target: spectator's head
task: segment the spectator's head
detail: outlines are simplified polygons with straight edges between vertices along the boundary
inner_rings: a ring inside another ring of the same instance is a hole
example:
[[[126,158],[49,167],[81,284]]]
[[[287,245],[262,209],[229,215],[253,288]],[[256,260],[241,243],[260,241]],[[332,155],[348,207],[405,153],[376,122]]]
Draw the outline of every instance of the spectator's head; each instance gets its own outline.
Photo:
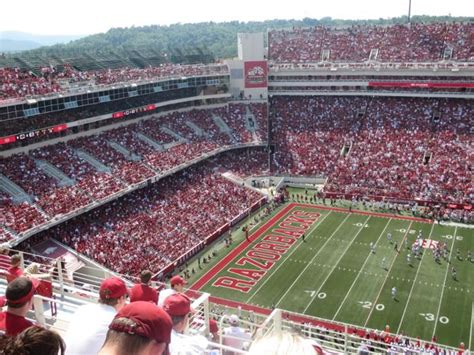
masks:
[[[2,354],[7,355],[35,355],[39,354],[44,355],[61,355],[65,354],[65,343],[59,334],[53,331],[41,327],[33,326],[26,329],[15,337],[7,337],[4,343],[2,343],[3,350]]]
[[[25,273],[31,275],[40,273],[39,272],[39,264],[35,263],[31,263],[25,270]]]
[[[186,283],[186,280],[179,275],[175,275],[177,276],[173,276],[170,281],[171,287],[173,289],[177,292],[182,292]]]
[[[11,256],[10,262],[12,267],[19,267],[21,263],[21,255],[19,254],[15,254]]]
[[[5,295],[6,295],[8,310],[10,312],[18,315],[25,316],[26,314],[31,308],[33,296],[35,292],[37,284],[37,280],[32,280],[26,277],[19,277],[14,280],[8,284]]]
[[[99,292],[100,297],[99,302],[113,307],[118,311],[125,305],[128,294],[127,288],[124,281],[120,279],[115,277],[111,277],[102,281]]]
[[[318,348],[313,347],[310,341],[293,332],[285,331],[280,332],[274,332],[258,338],[254,340],[250,347],[249,352],[250,355],[258,355],[262,354],[271,355],[285,355],[289,354],[310,355],[314,355],[320,353]]]
[[[99,354],[127,355],[132,354],[137,355],[168,354],[168,345],[171,340],[172,321],[169,315],[159,307],[149,302],[142,301],[138,301],[125,306],[119,311],[110,325],[104,344]]]
[[[152,275],[151,271],[147,270],[143,270],[140,275],[140,282],[143,284],[148,284],[150,281],[152,277]]]
[[[238,316],[234,314],[230,316],[229,321],[229,322],[231,326],[235,326],[235,327],[239,326],[240,320]]]
[[[164,300],[163,309],[170,315],[173,322],[173,328],[178,332],[182,333],[187,327],[189,323],[188,320],[192,313],[191,303],[189,298],[183,294],[177,293],[169,296]]]

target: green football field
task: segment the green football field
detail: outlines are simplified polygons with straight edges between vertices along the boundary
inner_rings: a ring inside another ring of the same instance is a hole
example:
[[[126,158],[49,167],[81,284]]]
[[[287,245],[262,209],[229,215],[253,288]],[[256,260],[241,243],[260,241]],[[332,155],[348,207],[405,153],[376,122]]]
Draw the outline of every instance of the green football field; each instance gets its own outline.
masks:
[[[196,290],[207,292],[214,296],[246,304],[267,308],[274,307],[309,315],[375,329],[384,329],[386,325],[390,325],[390,331],[429,340],[435,335],[439,343],[457,347],[463,341],[472,351],[474,313],[473,309],[474,293],[474,261],[467,260],[468,251],[474,251],[474,230],[469,228],[441,225],[419,220],[371,213],[349,213],[343,210],[320,206],[291,203],[280,210],[269,220],[251,233],[248,241],[245,240],[191,287]],[[442,242],[446,243],[449,251],[448,262],[442,257],[439,264],[434,260],[432,248]],[[423,242],[422,255],[415,259],[411,250],[421,229]],[[370,243],[375,244],[375,253],[371,252]],[[392,290],[395,286],[397,296],[392,297]],[[389,232],[392,236],[392,242],[386,237]],[[408,262],[407,254],[411,254],[411,263]],[[456,279],[452,273],[453,266],[456,271]]]

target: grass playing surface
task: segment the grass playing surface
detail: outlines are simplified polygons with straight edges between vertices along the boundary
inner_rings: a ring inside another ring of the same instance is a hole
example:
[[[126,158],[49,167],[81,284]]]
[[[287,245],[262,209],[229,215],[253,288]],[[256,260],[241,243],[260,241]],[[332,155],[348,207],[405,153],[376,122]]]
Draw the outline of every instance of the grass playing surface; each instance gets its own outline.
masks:
[[[318,206],[292,203],[280,210],[267,222],[250,234],[250,241],[244,241],[191,287],[218,297],[246,304],[268,308],[275,307],[309,315],[375,329],[383,329],[388,324],[393,332],[429,340],[435,335],[440,343],[456,347],[463,341],[472,351],[474,347],[473,340],[474,262],[467,260],[468,250],[474,251],[474,229],[434,224],[424,221],[393,218],[389,216],[365,213],[350,213]],[[412,257],[410,266],[406,257],[420,229],[427,246],[428,240],[447,243],[450,253],[450,264],[442,258],[439,264],[435,262],[431,249],[425,248],[420,259]],[[392,299],[392,287],[397,289],[396,299]],[[456,269],[457,281],[452,276],[452,266]],[[375,243],[375,253],[371,253],[370,242]],[[241,283],[224,286],[231,280]],[[392,233],[392,244],[387,237],[387,233]],[[304,227],[305,241],[300,235]],[[396,242],[399,252],[394,249]],[[457,248],[461,254],[457,258]]]

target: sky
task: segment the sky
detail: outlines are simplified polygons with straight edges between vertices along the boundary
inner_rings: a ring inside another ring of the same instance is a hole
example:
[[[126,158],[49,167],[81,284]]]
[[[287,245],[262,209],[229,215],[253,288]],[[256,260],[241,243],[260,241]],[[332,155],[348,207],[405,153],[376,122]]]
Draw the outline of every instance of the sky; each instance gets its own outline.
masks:
[[[246,0],[232,1],[200,0],[84,0],[77,1],[59,0],[3,0],[0,10],[0,31],[18,31],[44,35],[81,35],[105,32],[111,28],[150,25],[154,24],[165,25],[176,23],[192,23],[208,21],[220,22],[237,20],[242,21],[260,21],[270,19],[293,19],[330,17],[344,19],[365,19],[386,18],[407,15],[409,0]],[[412,0],[412,15],[431,15],[474,16],[474,0]]]

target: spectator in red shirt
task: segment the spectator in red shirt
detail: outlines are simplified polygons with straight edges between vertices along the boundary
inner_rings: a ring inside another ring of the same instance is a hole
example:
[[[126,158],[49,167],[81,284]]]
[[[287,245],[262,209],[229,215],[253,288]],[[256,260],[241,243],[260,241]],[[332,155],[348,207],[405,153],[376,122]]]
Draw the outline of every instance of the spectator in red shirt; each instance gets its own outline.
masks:
[[[10,262],[11,266],[8,270],[8,275],[7,273],[6,277],[8,284],[17,278],[23,275],[23,271],[21,268],[21,256],[18,254],[14,254],[11,258]]]
[[[6,311],[0,313],[0,330],[4,330],[7,336],[15,336],[34,324],[25,318],[27,312],[31,309],[33,301],[33,296],[36,289],[36,283],[25,277],[19,277],[8,284],[6,291],[7,307]]]
[[[153,302],[151,303],[157,304],[158,300],[158,292],[150,286],[150,281],[152,277],[152,273],[148,270],[143,270],[140,275],[140,284],[136,284],[131,288],[129,292],[130,296],[130,302],[143,301]]]

